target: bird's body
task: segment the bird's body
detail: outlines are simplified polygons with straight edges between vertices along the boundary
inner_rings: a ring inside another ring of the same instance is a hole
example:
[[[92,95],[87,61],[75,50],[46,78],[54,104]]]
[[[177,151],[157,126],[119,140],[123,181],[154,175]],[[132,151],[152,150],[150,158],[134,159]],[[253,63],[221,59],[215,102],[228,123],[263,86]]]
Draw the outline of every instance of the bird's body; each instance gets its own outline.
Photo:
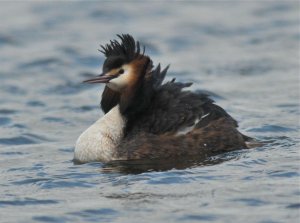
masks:
[[[106,114],[82,134],[76,142],[74,160],[82,163],[94,161],[106,162],[114,160],[161,159],[181,157],[211,155],[243,148],[247,148],[246,143],[250,138],[240,133],[237,129],[237,122],[220,107],[213,102],[207,95],[186,90],[191,84],[172,81],[162,84],[166,74],[168,67],[161,71],[159,64],[154,70],[149,57],[140,52],[139,44],[129,34],[120,36],[122,42],[111,41],[110,45],[103,46],[103,51],[107,58],[104,64],[103,74],[96,78],[86,81],[90,83],[107,83],[102,95],[101,106]]]

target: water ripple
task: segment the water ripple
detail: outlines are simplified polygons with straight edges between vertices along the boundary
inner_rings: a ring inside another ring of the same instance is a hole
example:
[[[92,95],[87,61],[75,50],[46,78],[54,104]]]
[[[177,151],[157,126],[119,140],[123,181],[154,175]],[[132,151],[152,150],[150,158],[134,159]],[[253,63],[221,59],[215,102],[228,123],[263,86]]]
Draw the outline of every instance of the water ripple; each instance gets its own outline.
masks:
[[[46,141],[50,141],[47,138],[33,134],[23,134],[22,136],[18,136],[9,138],[0,138],[0,144],[9,145],[18,145],[35,144],[40,143]]]
[[[259,128],[252,128],[246,131],[253,132],[288,132],[295,131],[297,130],[292,128],[286,127],[285,127],[277,125],[265,125]]]
[[[40,101],[33,100],[29,101],[26,103],[26,104],[31,107],[45,107],[46,106],[44,102]]]
[[[30,198],[24,198],[26,199],[16,200],[10,200],[4,201],[6,200],[0,200],[0,207],[3,206],[19,206],[36,205],[54,204],[56,204],[60,202],[56,200],[41,200]]]
[[[43,59],[38,59],[33,61],[27,62],[29,63],[24,63],[20,65],[19,64],[19,69],[26,69],[38,67],[44,67],[56,65],[62,65],[63,63],[60,59],[56,58],[45,58]]]
[[[5,85],[7,86],[2,87],[2,91],[3,90],[8,93],[10,94],[17,95],[24,95],[28,92],[26,90],[21,88],[17,86],[9,85]]]
[[[68,124],[68,125],[72,124],[72,123],[68,121],[63,118],[53,117],[45,117],[41,119],[43,120],[42,121],[48,122],[51,123],[55,123]]]
[[[199,214],[201,215],[187,215],[183,217],[181,217],[177,220],[180,221],[197,222],[203,222],[201,221],[206,222],[215,221],[219,218],[217,216],[212,214],[210,215],[202,214],[204,215]]]
[[[286,207],[286,208],[291,209],[300,209],[300,203],[293,203],[295,204],[291,204]]]
[[[44,91],[46,92],[43,92],[47,95],[48,94],[68,95],[70,94],[75,95],[81,93],[79,92],[88,89],[89,89],[89,85],[80,83],[81,82],[71,82],[69,81],[64,84],[55,86],[56,87],[52,87]]]
[[[22,136],[16,136],[18,137],[4,138],[0,138],[0,144],[11,145],[19,145],[30,144],[34,144],[37,142],[29,138]]]
[[[283,171],[279,170],[281,171],[272,171],[267,174],[271,177],[282,177],[286,178],[299,177],[300,175],[300,173],[292,171]]]
[[[37,186],[40,182],[47,181],[51,180],[51,178],[32,178],[28,179],[17,181],[12,182],[11,184],[16,185],[20,185],[33,184],[37,184]]]
[[[7,35],[0,34],[0,45],[1,47],[3,46],[10,45],[14,45],[18,42],[13,38],[15,37]]]
[[[0,114],[6,115],[10,114],[14,114],[18,112],[17,111],[12,109],[0,109]]]
[[[64,217],[60,217],[48,216],[36,216],[32,218],[33,220],[41,222],[49,222],[58,223],[69,222],[71,221],[67,219],[69,218]]]
[[[249,198],[241,198],[239,199],[235,199],[232,201],[239,202],[246,204],[248,206],[262,206],[270,203],[259,199]]]
[[[118,213],[118,212],[112,209],[104,208],[100,209],[89,209],[85,210],[78,214],[82,214],[82,213],[90,215],[90,214],[105,215],[114,215]],[[74,214],[78,213],[77,211],[76,213],[72,213]]]
[[[43,182],[40,184],[41,188],[46,189],[64,188],[90,188],[94,187],[94,183],[90,183],[83,181],[76,180],[76,181],[58,180],[53,180],[49,181]]]
[[[0,126],[4,126],[10,124],[11,123],[11,119],[6,117],[0,117]]]

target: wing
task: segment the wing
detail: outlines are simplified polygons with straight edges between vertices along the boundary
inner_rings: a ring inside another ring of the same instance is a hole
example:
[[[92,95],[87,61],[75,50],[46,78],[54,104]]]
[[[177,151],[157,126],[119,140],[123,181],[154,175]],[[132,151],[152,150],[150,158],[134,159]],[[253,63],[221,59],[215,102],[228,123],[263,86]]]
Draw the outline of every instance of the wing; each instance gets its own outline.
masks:
[[[172,133],[177,133],[187,129],[200,128],[204,127],[212,121],[223,117],[232,120],[237,127],[236,121],[221,108],[214,103],[206,94],[200,93],[195,93],[183,90],[185,88],[191,86],[191,83],[183,83],[172,81],[160,86],[155,91],[151,103],[146,111],[129,120],[127,125],[126,132],[127,136],[134,135],[143,132],[155,134]]]
[[[120,157],[125,160],[144,159],[163,159],[167,158],[178,157],[205,158],[209,156],[244,148],[248,148],[245,143],[244,135],[239,132],[234,126],[233,122],[227,118],[220,118],[217,120],[211,121],[208,125],[202,128],[195,129],[185,135],[180,135],[164,134],[158,135],[147,133],[141,133],[130,138],[125,138],[121,144],[117,147],[117,157]]]

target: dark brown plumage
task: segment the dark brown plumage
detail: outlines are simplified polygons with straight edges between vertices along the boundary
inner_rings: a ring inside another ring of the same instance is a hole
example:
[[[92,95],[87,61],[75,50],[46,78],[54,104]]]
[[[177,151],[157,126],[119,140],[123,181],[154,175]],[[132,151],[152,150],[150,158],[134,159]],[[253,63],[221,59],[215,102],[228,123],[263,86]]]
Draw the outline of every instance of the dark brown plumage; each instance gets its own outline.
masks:
[[[238,132],[233,121],[223,117],[210,122],[207,126],[195,129],[185,135],[179,135],[177,136],[171,133],[160,134],[152,134],[144,132],[139,133],[129,138],[125,138],[119,146],[117,150],[117,156],[127,160],[136,159],[157,159],[166,158],[183,157],[208,156],[244,148],[247,148],[244,136]]]
[[[108,81],[102,95],[101,106],[105,114],[119,104],[121,113],[126,118],[127,122],[124,131],[124,136],[116,149],[114,155],[122,160],[141,159],[155,159],[194,156],[213,155],[229,151],[246,148],[246,141],[252,139],[240,133],[237,129],[237,122],[223,109],[214,103],[214,101],[204,94],[184,90],[192,84],[190,83],[180,83],[173,80],[166,83],[162,84],[168,69],[168,67],[161,71],[160,65],[153,69],[152,62],[150,58],[140,51],[140,44],[133,39],[130,35],[119,35],[121,42],[115,40],[102,47],[102,51],[106,57],[103,67],[103,72],[108,74],[105,78],[116,79],[123,76],[124,67],[131,69],[127,73],[128,77],[122,81],[122,89],[115,86],[109,87],[110,81]],[[102,78],[103,74],[101,77],[86,81],[94,84],[98,79],[100,84],[107,80]],[[180,132],[186,128],[191,128],[187,133],[181,134]]]

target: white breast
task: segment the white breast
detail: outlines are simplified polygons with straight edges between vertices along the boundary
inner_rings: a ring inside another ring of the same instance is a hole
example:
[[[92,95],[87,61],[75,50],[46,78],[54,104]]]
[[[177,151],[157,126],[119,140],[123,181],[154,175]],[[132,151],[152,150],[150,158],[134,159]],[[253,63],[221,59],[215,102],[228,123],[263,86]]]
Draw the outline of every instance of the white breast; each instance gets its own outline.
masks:
[[[115,149],[122,139],[124,134],[124,129],[126,122],[125,117],[120,113],[119,106],[117,105],[109,111],[106,115],[101,118],[80,135],[76,143],[74,154],[74,160],[78,161],[82,163],[90,162],[95,161],[99,161],[106,162],[115,159],[114,155]]]

